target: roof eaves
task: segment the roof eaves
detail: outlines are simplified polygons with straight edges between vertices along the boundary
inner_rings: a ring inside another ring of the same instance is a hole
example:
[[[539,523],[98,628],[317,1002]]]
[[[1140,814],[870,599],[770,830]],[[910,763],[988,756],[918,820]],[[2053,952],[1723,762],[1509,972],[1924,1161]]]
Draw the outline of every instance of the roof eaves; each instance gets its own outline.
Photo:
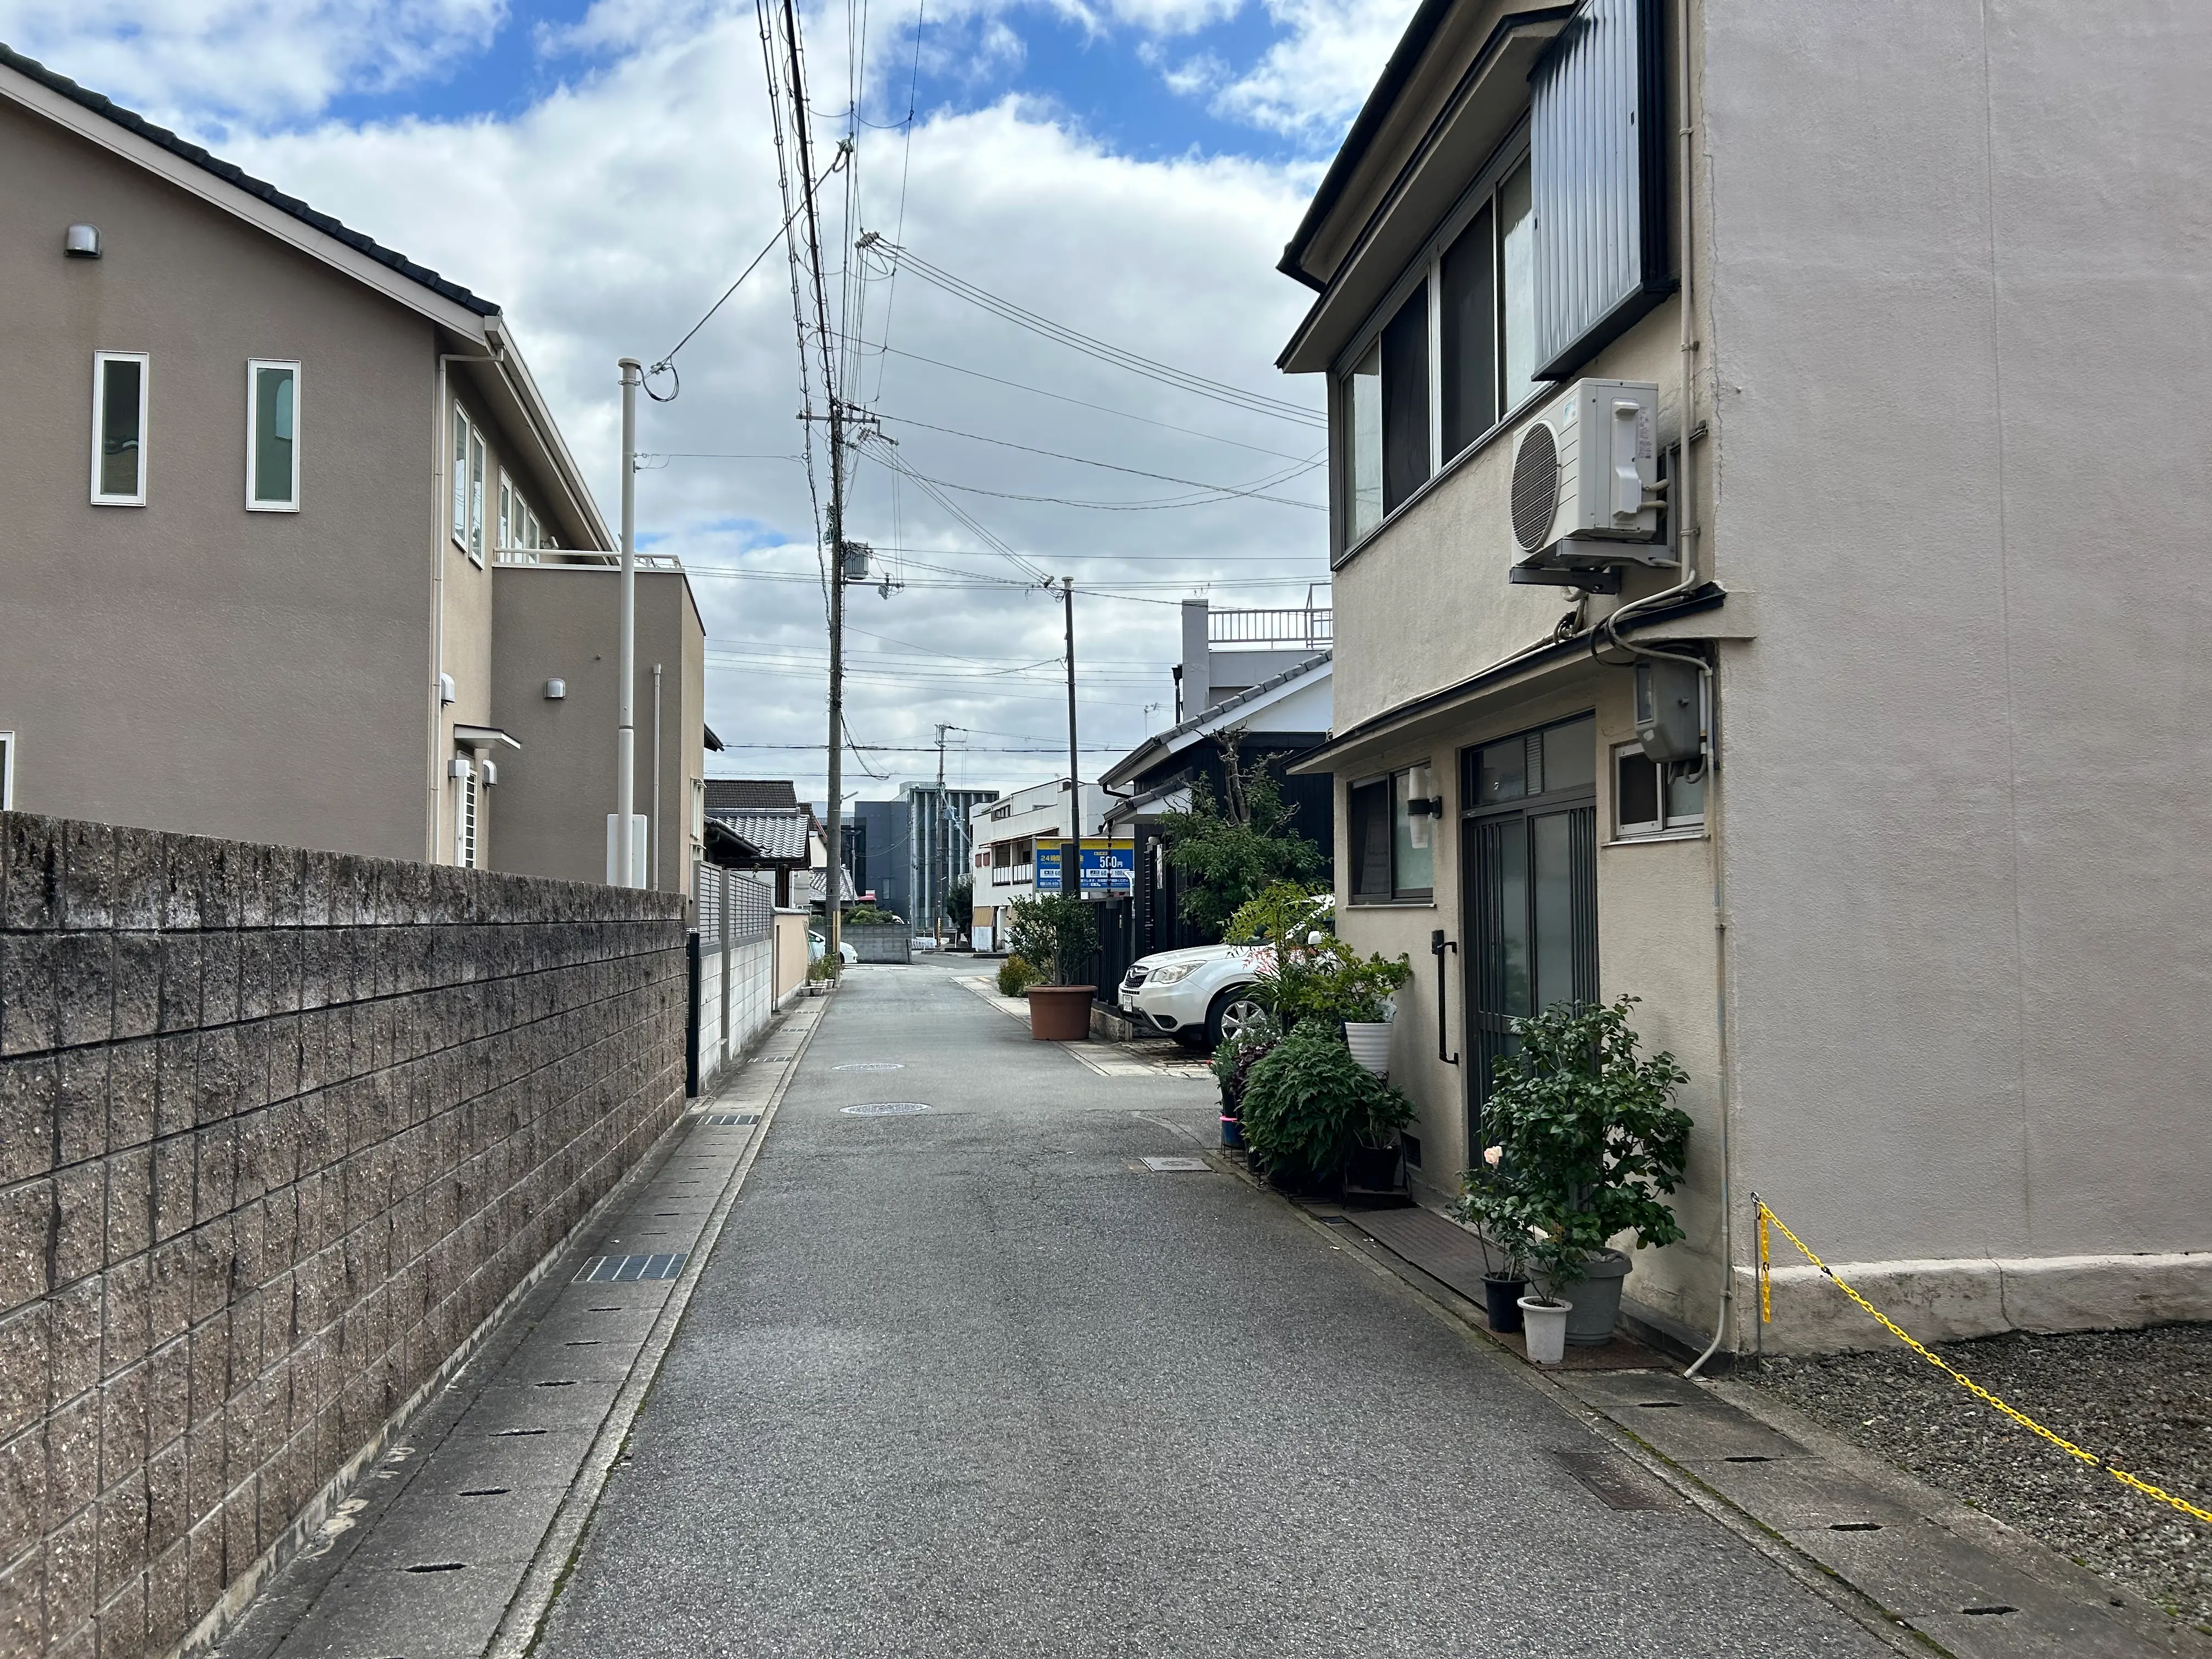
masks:
[[[339,242],[480,317],[499,316],[501,307],[392,250],[203,148],[0,43],[0,64]]]

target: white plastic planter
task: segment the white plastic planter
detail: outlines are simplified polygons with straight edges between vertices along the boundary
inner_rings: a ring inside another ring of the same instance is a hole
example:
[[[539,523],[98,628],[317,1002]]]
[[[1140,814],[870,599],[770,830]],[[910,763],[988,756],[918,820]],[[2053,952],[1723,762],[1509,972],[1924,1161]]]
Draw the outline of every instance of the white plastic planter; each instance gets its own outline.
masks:
[[[1388,1022],[1370,1023],[1346,1022],[1344,1026],[1347,1044],[1356,1062],[1378,1078],[1387,1078],[1389,1070],[1391,1024]]]
[[[1573,1304],[1565,1302],[1549,1304],[1523,1297],[1516,1302],[1523,1315],[1527,1358],[1538,1365],[1558,1365],[1563,1361],[1568,1320]]]

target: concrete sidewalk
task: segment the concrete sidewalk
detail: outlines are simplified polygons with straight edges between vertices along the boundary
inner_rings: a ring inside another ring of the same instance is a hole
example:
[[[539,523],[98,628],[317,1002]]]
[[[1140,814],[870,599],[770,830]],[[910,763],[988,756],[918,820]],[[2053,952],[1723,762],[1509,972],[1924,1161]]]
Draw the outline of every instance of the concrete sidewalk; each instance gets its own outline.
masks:
[[[698,1655],[1861,1655],[1890,1650],[1376,1272],[1270,1196],[1218,1172],[1152,1173],[1144,1158],[1188,1153],[1214,1132],[1214,1091],[1203,1081],[1099,1076],[981,1002],[938,963],[851,972],[789,1091],[593,1516],[539,1645],[556,1659],[696,1659]]]
[[[300,1555],[284,1565],[214,1651],[214,1659],[474,1659],[504,1645],[518,1650],[536,1626],[700,1272],[781,1089],[825,1004],[806,1001],[788,1015],[717,1096],[682,1121],[444,1390],[410,1420]]]

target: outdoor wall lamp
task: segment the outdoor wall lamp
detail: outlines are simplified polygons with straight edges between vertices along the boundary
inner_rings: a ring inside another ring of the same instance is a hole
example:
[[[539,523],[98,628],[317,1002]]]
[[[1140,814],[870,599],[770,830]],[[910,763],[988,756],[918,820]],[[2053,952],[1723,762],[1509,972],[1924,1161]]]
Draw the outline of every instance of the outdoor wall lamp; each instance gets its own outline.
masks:
[[[1413,817],[1430,817],[1440,818],[1443,816],[1444,805],[1443,797],[1439,796],[1410,799],[1407,803],[1407,812]]]
[[[64,248],[65,257],[78,258],[99,258],[101,255],[100,235],[97,227],[88,223],[77,223],[69,226],[65,234]]]

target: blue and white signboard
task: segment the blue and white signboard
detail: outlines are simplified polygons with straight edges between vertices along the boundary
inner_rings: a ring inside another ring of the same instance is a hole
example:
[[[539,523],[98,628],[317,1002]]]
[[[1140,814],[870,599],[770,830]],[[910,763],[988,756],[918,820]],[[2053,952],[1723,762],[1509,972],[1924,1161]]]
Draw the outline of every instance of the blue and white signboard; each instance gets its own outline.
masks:
[[[1081,842],[1079,875],[1081,894],[1086,897],[1103,897],[1133,894],[1134,883],[1135,858],[1133,841],[1111,841],[1103,838],[1086,838]]]
[[[1055,842],[1038,842],[1034,849],[1034,888],[1038,894],[1059,893],[1062,890],[1061,883],[1062,843]]]

